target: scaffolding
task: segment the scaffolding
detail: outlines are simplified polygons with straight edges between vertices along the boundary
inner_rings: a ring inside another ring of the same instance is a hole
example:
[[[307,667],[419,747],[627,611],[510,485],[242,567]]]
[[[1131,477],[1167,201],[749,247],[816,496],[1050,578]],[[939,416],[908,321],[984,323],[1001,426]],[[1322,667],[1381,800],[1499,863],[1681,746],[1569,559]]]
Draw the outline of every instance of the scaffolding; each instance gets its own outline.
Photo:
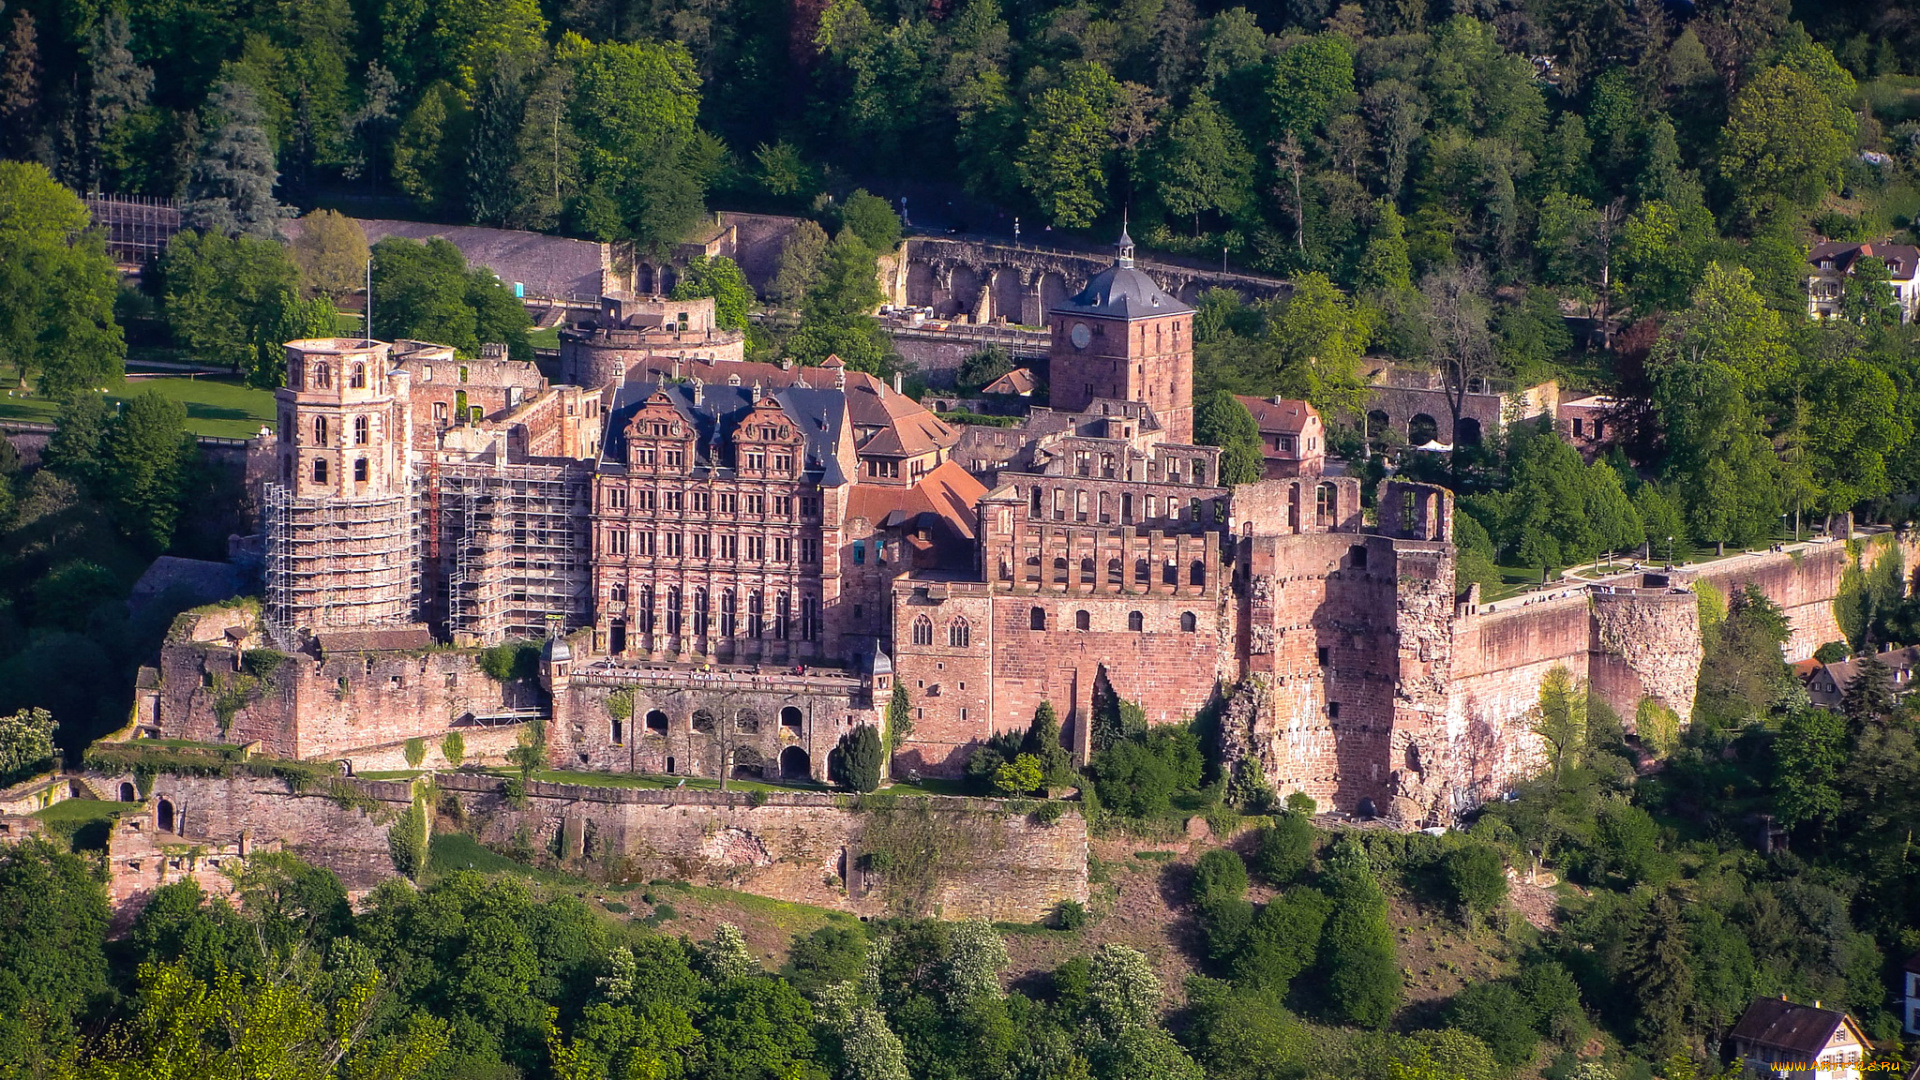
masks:
[[[293,496],[283,484],[266,484],[264,565],[268,627],[283,641],[299,630],[412,625],[418,621],[420,574],[418,522],[411,494],[365,499]]]
[[[542,637],[586,624],[592,608],[590,473],[574,464],[448,466],[441,474],[436,515],[445,530],[440,549],[453,555],[447,569],[446,616],[448,635],[488,643],[514,637]]]
[[[162,253],[171,239],[182,227],[182,214],[172,199],[94,193],[86,196],[84,200],[94,223],[104,231],[108,253],[120,264],[141,265]]]

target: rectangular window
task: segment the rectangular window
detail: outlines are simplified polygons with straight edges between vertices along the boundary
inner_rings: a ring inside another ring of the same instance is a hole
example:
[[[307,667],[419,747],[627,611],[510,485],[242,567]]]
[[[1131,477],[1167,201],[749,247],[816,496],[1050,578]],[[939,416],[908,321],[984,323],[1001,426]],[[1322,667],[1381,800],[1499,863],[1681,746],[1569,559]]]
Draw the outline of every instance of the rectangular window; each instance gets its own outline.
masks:
[[[650,445],[642,445],[635,448],[635,464],[651,467],[655,464],[655,448]]]
[[[819,558],[819,541],[804,537],[800,542],[800,559],[802,564],[810,566],[818,564]]]
[[[685,464],[685,455],[683,449],[677,446],[663,449],[662,462],[664,466],[672,468],[682,468]]]
[[[606,538],[607,544],[607,553],[613,555],[625,555],[628,551],[628,540],[627,533],[619,528],[608,531]]]
[[[358,483],[366,483],[369,478],[369,464],[367,459],[360,458],[355,460],[354,471],[354,480]]]
[[[719,494],[718,505],[719,512],[725,514],[733,514],[737,512],[738,499],[735,493],[724,493]]]
[[[764,452],[758,451],[750,451],[745,454],[744,468],[753,471],[764,471],[766,467],[766,456]]]
[[[710,493],[703,491],[694,491],[692,495],[692,510],[697,513],[709,513],[711,509],[711,500]]]
[[[643,556],[651,556],[655,554],[655,533],[648,531],[636,533],[636,554]]]
[[[706,533],[696,533],[693,538],[693,552],[695,557],[704,559],[711,557],[711,535]]]
[[[628,493],[624,488],[610,487],[605,490],[605,504],[610,509],[625,509],[628,504]]]
[[[817,518],[820,512],[820,500],[812,497],[802,497],[800,501],[801,513],[807,519]]]
[[[669,512],[679,512],[683,511],[684,496],[682,492],[676,491],[664,492],[664,509]]]
[[[683,534],[676,532],[667,532],[665,536],[665,553],[667,557],[677,558],[682,556],[684,539]]]
[[[751,560],[764,560],[766,551],[766,537],[757,535],[747,537],[747,557]]]
[[[775,496],[773,500],[775,516],[790,518],[793,512],[793,500],[791,496]]]
[[[774,551],[775,560],[782,563],[788,563],[792,561],[793,541],[789,538],[780,537],[775,538]]]
[[[725,535],[720,538],[720,550],[722,558],[731,560],[739,558],[739,544],[737,536]]]

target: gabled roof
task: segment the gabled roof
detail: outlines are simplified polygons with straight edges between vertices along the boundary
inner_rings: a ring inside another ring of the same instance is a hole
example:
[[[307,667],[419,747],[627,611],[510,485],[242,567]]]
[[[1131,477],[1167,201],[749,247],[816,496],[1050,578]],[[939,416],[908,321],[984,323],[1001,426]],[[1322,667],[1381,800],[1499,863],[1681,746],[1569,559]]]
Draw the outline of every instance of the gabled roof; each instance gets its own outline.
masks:
[[[934,514],[953,538],[970,541],[975,538],[974,517],[976,506],[987,490],[956,462],[948,460],[908,487],[857,483],[848,499],[847,518],[864,517],[878,527],[910,526],[923,515]]]
[[[1863,1046],[1870,1045],[1856,1024],[1843,1012],[1793,1003],[1782,998],[1761,997],[1754,1000],[1730,1033],[1730,1039],[1754,1047],[1798,1056],[1794,1060],[1811,1061],[1832,1042],[1835,1034],[1845,1024],[1851,1037]]]
[[[1031,369],[1024,367],[1017,367],[989,383],[981,392],[990,395],[1007,395],[1024,396],[1032,394],[1037,388],[1038,381]]]
[[[1820,262],[1831,260],[1838,271],[1851,273],[1858,259],[1866,257],[1878,258],[1887,264],[1890,277],[1899,280],[1912,280],[1920,263],[1920,247],[1909,245],[1822,241],[1814,246],[1809,255],[1809,262],[1817,266]]]
[[[1318,417],[1317,410],[1309,403],[1303,400],[1276,398],[1263,398],[1240,395],[1235,395],[1237,400],[1248,409],[1261,433],[1299,434],[1304,431],[1310,420]]]

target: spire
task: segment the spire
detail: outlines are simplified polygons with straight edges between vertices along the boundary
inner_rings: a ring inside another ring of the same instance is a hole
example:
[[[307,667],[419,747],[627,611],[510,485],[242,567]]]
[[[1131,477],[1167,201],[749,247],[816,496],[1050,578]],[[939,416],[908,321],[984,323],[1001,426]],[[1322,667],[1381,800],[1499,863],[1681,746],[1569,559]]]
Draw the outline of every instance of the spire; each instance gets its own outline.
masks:
[[[1122,267],[1132,267],[1134,263],[1134,243],[1128,232],[1127,223],[1127,211],[1123,210],[1123,227],[1118,242],[1118,265]]]

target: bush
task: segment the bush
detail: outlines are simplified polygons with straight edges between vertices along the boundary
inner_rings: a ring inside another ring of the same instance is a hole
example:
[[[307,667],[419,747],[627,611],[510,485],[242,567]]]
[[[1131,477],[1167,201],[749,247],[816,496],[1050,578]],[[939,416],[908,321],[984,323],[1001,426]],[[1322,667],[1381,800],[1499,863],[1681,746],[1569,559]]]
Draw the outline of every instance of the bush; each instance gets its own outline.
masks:
[[[1331,878],[1331,907],[1322,943],[1321,958],[1329,1004],[1337,1017],[1359,1026],[1380,1028],[1390,1020],[1402,1001],[1403,987],[1393,931],[1387,917],[1387,901],[1361,848],[1356,845],[1345,845],[1337,852],[1338,868]]]
[[[1452,901],[1461,908],[1466,921],[1471,925],[1476,913],[1489,914],[1503,905],[1509,892],[1503,857],[1494,847],[1481,843],[1469,843],[1448,852],[1442,859],[1442,871]]]
[[[457,768],[461,765],[465,757],[464,737],[457,731],[449,731],[443,739],[441,745],[443,755],[450,766]]]
[[[260,648],[246,651],[243,658],[243,665],[249,673],[262,680],[270,680],[274,674],[289,658],[285,653],[272,649]]]
[[[1260,831],[1252,860],[1252,869],[1267,884],[1278,888],[1294,883],[1305,872],[1313,856],[1315,837],[1310,820],[1302,814],[1290,812],[1277,817],[1272,824]]]
[[[1066,807],[1064,803],[1054,800],[1048,800],[1040,803],[1035,809],[1031,816],[1035,823],[1043,825],[1052,825],[1058,822],[1064,815]]]
[[[1317,890],[1303,887],[1294,889],[1268,903],[1253,917],[1242,948],[1232,959],[1232,973],[1235,981],[1277,996],[1284,995],[1292,981],[1313,964],[1330,910],[1328,899]]]
[[[1447,1010],[1449,1024],[1482,1040],[1501,1064],[1515,1067],[1531,1058],[1539,1037],[1531,1021],[1531,1012],[1521,994],[1506,982],[1483,982],[1469,985],[1452,998]]]
[[[1289,813],[1311,818],[1317,812],[1317,803],[1312,797],[1303,792],[1296,791],[1288,795],[1283,803]]]
[[[486,675],[498,682],[530,680],[538,676],[541,651],[541,644],[528,639],[506,642],[481,650],[477,657],[477,664]]]
[[[427,751],[424,739],[419,737],[407,739],[403,747],[404,760],[410,769],[418,769],[424,761]]]
[[[1197,908],[1207,909],[1223,901],[1242,899],[1248,886],[1248,878],[1244,860],[1234,851],[1223,848],[1215,848],[1204,853],[1197,862],[1191,889],[1191,901]]]
[[[1587,1026],[1586,1016],[1581,1004],[1579,988],[1570,972],[1560,963],[1553,961],[1537,961],[1524,964],[1518,979],[1518,989],[1527,1006],[1529,1017],[1535,1030],[1543,1037],[1569,1045],[1585,1036]]]
[[[1090,922],[1090,916],[1086,908],[1081,902],[1074,900],[1065,900],[1060,903],[1054,913],[1053,924],[1059,930],[1071,932],[1082,929]]]

